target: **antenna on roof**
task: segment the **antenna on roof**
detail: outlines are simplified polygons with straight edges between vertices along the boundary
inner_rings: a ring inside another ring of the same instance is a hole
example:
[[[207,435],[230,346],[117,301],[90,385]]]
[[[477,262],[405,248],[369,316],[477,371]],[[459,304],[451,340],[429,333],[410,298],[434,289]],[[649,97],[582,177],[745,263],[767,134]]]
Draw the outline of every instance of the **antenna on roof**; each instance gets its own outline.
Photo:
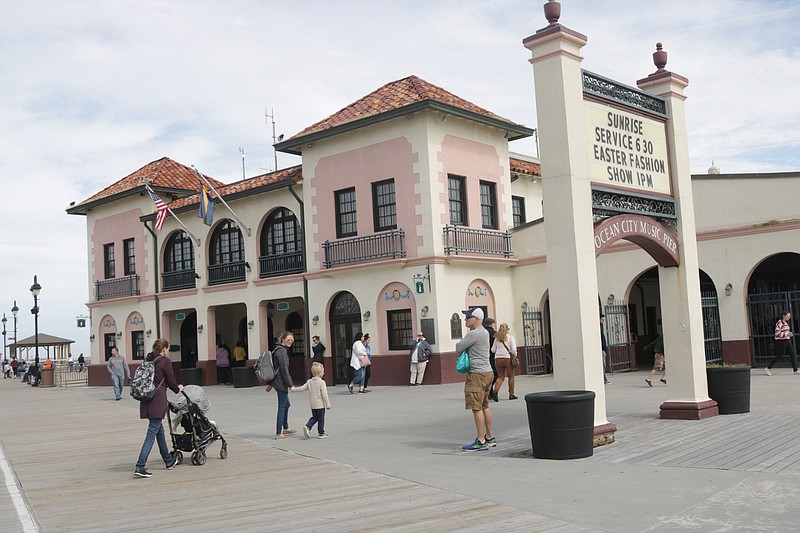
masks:
[[[271,119],[272,129],[273,148],[274,156],[275,171],[278,171],[277,150],[273,147],[277,142],[283,140],[283,134],[276,137],[276,126],[274,118],[274,109],[270,107],[269,112],[265,106],[265,123],[271,122],[266,119]]]

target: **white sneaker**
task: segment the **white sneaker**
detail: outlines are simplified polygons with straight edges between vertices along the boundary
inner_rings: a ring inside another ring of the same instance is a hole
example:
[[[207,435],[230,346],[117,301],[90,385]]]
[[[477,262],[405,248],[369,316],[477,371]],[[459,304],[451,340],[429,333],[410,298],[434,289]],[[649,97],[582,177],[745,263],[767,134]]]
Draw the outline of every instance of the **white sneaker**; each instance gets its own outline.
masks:
[[[771,376],[773,375],[771,371],[768,367],[765,367],[764,370],[766,375]]]
[[[792,373],[795,375],[800,375],[800,370],[796,370]]]

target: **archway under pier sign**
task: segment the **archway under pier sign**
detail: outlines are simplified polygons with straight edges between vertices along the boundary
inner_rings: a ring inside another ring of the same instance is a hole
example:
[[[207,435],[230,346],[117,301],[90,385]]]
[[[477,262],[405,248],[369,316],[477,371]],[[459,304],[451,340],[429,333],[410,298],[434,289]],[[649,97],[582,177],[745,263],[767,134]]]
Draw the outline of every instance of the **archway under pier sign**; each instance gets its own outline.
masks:
[[[627,214],[607,218],[595,226],[594,231],[595,255],[599,255],[615,242],[622,239],[627,240],[637,245],[648,253],[662,267],[676,266],[680,264],[678,244],[674,235],[671,231],[652,218],[640,215]]]

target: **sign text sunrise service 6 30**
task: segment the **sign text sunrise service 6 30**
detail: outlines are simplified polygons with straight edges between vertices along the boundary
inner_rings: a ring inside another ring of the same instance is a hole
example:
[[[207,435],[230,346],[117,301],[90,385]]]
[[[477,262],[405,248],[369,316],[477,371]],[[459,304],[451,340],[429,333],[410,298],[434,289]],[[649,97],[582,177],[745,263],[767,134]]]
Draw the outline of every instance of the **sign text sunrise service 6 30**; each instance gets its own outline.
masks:
[[[665,128],[661,122],[592,101],[584,101],[589,153],[589,175],[592,182],[608,186],[622,187],[644,193],[671,194]]]

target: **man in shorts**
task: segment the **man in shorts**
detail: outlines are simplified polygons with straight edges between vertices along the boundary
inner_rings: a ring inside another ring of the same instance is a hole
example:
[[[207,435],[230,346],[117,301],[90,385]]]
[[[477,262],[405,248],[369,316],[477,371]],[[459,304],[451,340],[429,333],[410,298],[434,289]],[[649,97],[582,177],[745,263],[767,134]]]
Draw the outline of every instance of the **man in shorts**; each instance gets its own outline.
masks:
[[[465,384],[465,408],[472,411],[476,429],[476,441],[461,447],[467,451],[483,451],[496,446],[496,441],[493,435],[492,426],[492,416],[489,407],[490,390],[493,378],[493,372],[489,362],[489,333],[483,326],[484,313],[482,309],[474,307],[461,312],[465,314],[465,324],[470,331],[456,344],[456,353],[460,353],[467,349],[469,357],[469,368]]]

